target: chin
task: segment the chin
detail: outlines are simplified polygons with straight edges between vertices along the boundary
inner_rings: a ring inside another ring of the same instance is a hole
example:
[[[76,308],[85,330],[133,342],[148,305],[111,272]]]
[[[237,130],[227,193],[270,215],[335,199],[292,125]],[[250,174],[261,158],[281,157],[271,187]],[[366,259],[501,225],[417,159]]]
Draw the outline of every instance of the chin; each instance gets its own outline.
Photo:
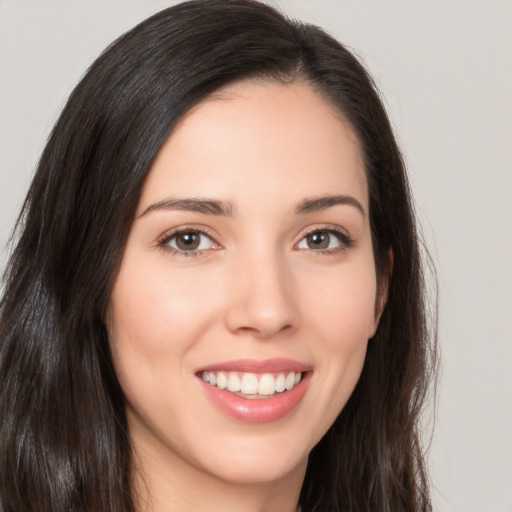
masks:
[[[278,481],[296,472],[303,477],[307,464],[309,448],[305,439],[290,439],[293,435],[286,436],[269,434],[267,425],[259,432],[248,435],[231,436],[227,439],[222,436],[212,436],[208,440],[216,439],[215,444],[209,446],[204,443],[202,449],[196,451],[195,464],[197,468],[223,481],[241,484],[260,484]]]
[[[304,475],[307,464],[307,456],[302,459],[295,458],[288,460],[273,458],[263,457],[249,453],[245,453],[242,457],[235,457],[229,460],[225,460],[222,464],[216,464],[210,473],[213,476],[222,480],[240,485],[249,485],[268,484],[274,482],[278,482],[288,477],[294,473]]]

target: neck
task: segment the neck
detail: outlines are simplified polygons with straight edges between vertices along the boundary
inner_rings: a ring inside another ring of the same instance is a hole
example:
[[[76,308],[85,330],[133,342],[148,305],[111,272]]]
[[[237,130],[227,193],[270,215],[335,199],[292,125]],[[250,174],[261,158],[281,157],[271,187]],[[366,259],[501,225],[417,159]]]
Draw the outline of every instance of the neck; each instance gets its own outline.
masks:
[[[260,482],[228,481],[203,471],[173,454],[151,446],[137,443],[133,473],[133,487],[135,494],[136,512],[195,512],[203,509],[212,512],[297,512],[299,496],[305,473],[307,461],[305,460],[288,474],[276,480]]]

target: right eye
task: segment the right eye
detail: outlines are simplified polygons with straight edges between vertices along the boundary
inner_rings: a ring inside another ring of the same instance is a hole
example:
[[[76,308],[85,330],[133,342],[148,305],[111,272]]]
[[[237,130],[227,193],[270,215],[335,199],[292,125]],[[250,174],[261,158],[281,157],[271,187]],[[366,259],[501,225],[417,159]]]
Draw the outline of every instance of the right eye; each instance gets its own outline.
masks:
[[[163,249],[170,250],[176,253],[179,253],[185,256],[189,256],[196,255],[200,252],[220,248],[209,235],[203,231],[198,229],[184,229],[175,232],[167,236],[160,241],[159,244]]]

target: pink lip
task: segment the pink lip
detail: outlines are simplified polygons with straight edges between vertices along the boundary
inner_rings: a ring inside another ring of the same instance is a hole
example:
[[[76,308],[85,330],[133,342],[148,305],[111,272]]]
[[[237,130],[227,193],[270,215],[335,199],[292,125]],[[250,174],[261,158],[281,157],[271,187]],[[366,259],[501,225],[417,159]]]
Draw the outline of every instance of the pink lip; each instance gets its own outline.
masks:
[[[264,361],[252,360],[237,360],[216,364],[201,368],[197,371],[198,381],[210,401],[222,412],[233,419],[247,423],[261,423],[275,421],[282,418],[294,410],[306,393],[312,374],[311,367],[288,359],[273,359]],[[265,398],[252,399],[243,397],[229,391],[220,389],[203,381],[200,377],[201,372],[206,371],[233,371],[259,373],[265,373],[294,371],[303,373],[301,381],[290,390],[280,393],[276,393]]]
[[[312,370],[312,367],[296,361],[284,358],[276,358],[267,360],[243,359],[221,362],[199,368],[195,371],[197,375],[204,371],[232,371],[256,373],[291,372],[308,372]]]

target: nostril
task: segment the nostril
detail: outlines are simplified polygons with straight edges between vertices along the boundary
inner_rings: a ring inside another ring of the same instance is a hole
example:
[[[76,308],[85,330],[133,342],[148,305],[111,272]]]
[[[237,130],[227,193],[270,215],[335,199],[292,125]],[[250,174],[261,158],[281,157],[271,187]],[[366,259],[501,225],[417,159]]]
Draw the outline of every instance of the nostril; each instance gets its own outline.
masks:
[[[242,326],[237,328],[236,332],[243,335],[251,336],[257,338],[268,338],[274,336],[278,334],[283,334],[293,330],[293,325],[289,323],[282,325],[271,324],[270,322],[265,322],[256,327]]]
[[[291,285],[285,277],[283,273],[276,268],[270,268],[267,262],[268,271],[264,273],[261,267],[265,265],[258,260],[259,268],[255,275],[247,271],[247,265],[241,279],[237,279],[233,284],[225,316],[227,327],[231,332],[261,338],[267,338],[275,335],[289,332],[297,326],[299,317]]]

